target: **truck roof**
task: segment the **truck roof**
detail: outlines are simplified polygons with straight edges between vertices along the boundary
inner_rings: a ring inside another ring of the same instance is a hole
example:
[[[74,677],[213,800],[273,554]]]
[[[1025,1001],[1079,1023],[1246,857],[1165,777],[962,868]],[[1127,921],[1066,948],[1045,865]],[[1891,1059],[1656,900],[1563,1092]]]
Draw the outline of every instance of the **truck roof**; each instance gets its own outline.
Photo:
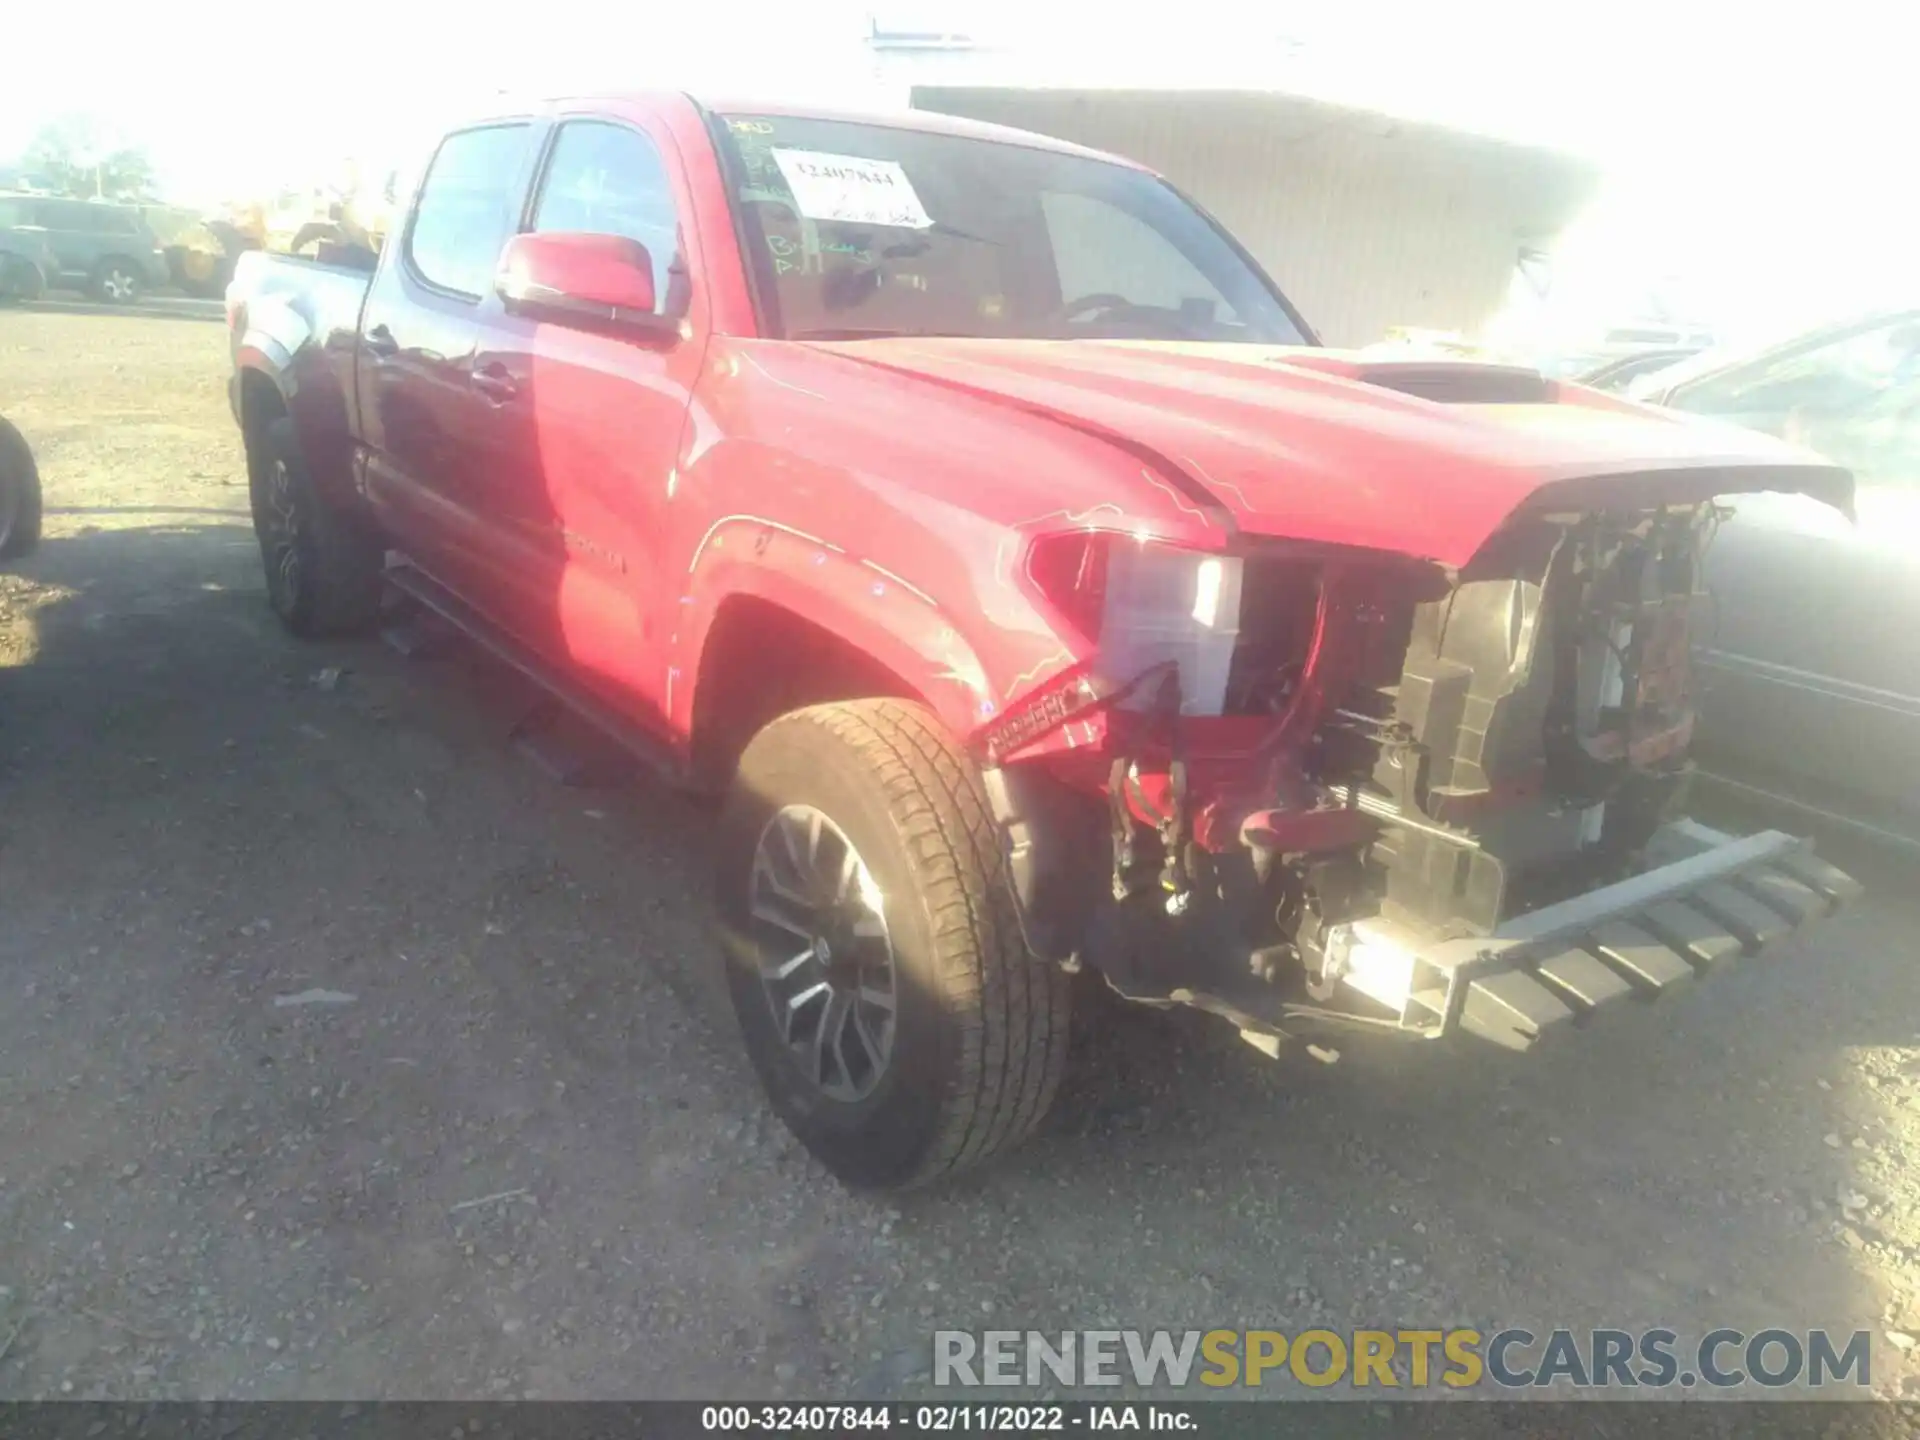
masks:
[[[705,111],[722,114],[778,116],[858,123],[1004,143],[1094,159],[1138,169],[1146,169],[1136,161],[1038,133],[1002,125],[926,111],[906,109],[864,111],[725,95],[694,95],[683,92],[625,91],[547,97],[538,108],[560,110],[590,106],[610,110],[654,111],[677,100],[690,100]]]

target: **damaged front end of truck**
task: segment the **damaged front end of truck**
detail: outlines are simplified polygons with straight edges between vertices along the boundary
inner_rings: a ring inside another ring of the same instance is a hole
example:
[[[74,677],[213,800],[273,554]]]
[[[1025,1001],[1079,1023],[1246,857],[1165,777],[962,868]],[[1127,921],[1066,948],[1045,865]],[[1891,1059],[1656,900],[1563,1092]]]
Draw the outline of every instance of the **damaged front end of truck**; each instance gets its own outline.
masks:
[[[1098,530],[1040,536],[1028,555],[1027,580],[1083,643],[1080,661],[1014,702],[974,737],[1036,956],[1098,971],[1119,994],[1151,1004],[1186,1004],[1223,1016],[1261,1049],[1342,1026],[1436,1038],[1462,1031],[1516,1050],[1635,997],[1652,998],[1777,939],[1855,898],[1861,887],[1789,834],[1723,835],[1685,818],[1696,699],[1689,666],[1690,634],[1709,612],[1701,561],[1726,510],[1709,490],[1769,488],[1751,477],[1699,474],[1545,483],[1459,567],[1407,555],[1238,533],[1223,553],[1201,554]]]

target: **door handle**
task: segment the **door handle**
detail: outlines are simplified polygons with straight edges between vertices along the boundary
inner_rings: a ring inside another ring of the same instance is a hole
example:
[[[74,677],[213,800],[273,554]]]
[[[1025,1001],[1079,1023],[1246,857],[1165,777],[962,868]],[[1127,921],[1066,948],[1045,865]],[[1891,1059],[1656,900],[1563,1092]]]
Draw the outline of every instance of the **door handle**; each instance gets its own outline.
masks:
[[[496,363],[483,366],[472,372],[469,383],[492,404],[504,404],[517,394],[517,387],[511,375],[505,367]]]
[[[390,357],[398,353],[399,346],[388,326],[383,323],[376,325],[365,333],[364,346],[368,353],[377,358]]]

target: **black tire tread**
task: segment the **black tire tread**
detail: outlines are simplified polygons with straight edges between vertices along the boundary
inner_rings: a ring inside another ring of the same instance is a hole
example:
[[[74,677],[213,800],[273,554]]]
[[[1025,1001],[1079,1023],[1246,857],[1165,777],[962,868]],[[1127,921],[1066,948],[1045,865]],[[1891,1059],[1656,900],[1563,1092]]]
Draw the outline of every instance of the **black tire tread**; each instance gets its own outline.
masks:
[[[883,698],[825,704],[791,713],[768,728],[819,727],[868,765],[903,839],[933,933],[937,983],[954,1019],[959,1039],[958,1067],[942,1109],[940,1131],[902,1187],[926,1184],[973,1165],[1025,1139],[1042,1122],[1057,1092],[1066,1064],[1071,1009],[1068,976],[1027,952],[997,830],[973,765],[952,743],[940,722],[921,705]]]
[[[43,519],[43,496],[35,459],[23,436],[9,423],[0,418],[0,485],[19,487],[12,522],[0,535],[0,559],[13,559],[27,555],[37,547],[41,538]]]
[[[305,505],[305,519],[312,544],[312,562],[304,572],[308,578],[309,592],[297,615],[286,620],[290,629],[304,638],[358,635],[370,630],[380,617],[384,547],[351,517],[341,514],[318,495],[302,462],[292,419],[284,416],[270,421],[263,431],[269,459],[278,452],[295,471],[294,482]]]

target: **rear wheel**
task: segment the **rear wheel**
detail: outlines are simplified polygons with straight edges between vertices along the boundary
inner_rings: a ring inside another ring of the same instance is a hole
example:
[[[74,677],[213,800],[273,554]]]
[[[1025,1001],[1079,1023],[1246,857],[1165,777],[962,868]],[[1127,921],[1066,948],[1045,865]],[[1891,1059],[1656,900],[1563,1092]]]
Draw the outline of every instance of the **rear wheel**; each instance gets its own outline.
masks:
[[[250,488],[255,531],[260,545],[270,603],[290,632],[303,637],[350,634],[370,629],[379,614],[384,547],[362,526],[329,506],[317,492],[302,459],[291,419],[282,417],[265,424],[249,447]]]
[[[0,559],[11,559],[26,555],[38,546],[42,526],[42,491],[35,461],[25,440],[9,422],[0,418]]]
[[[853,1185],[894,1189],[941,1178],[1019,1142],[1039,1124],[1056,1093],[1068,1051],[1068,977],[1027,953],[996,832],[973,766],[925,708],[898,700],[874,699],[812,707],[780,718],[755,737],[741,760],[720,830],[717,878],[730,993],[748,1052],[776,1113],[829,1170]]]
[[[0,254],[0,303],[35,301],[43,297],[45,290],[45,282],[37,266],[16,256]]]

